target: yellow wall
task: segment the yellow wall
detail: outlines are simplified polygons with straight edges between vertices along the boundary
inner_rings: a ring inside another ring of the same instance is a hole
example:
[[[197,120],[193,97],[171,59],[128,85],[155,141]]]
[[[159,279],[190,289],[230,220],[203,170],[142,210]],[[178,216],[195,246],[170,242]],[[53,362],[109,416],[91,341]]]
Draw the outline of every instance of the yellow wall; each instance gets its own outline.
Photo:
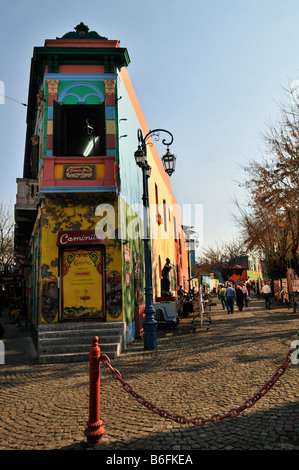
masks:
[[[151,145],[147,145],[147,150],[148,162],[152,169],[151,176],[148,181],[149,183],[149,204],[155,204],[155,184],[157,185],[159,196],[158,204],[163,204],[163,198],[168,205],[177,205],[177,203],[171,189],[170,177],[166,174],[161,160],[154,145],[153,139],[147,139]],[[152,240],[151,246],[152,262],[153,298],[160,295],[159,258],[161,259],[161,267],[162,269],[168,256],[172,264],[176,264],[175,251],[175,243],[173,239],[173,216],[171,213],[170,222],[168,218],[168,222],[170,229],[168,240],[160,238],[157,240]],[[138,100],[126,68],[124,66],[119,73],[121,77],[131,101],[131,103],[134,109],[144,136],[148,134],[149,130]],[[178,215],[176,219],[178,230],[182,236],[181,243],[181,257],[182,263],[181,278],[185,280],[184,288],[188,288],[188,275],[187,252],[185,249],[185,238],[181,226],[181,221]],[[163,227],[160,226],[159,235],[164,236]],[[161,132],[161,139],[168,137]],[[155,226],[155,220],[151,223]],[[174,295],[177,293],[172,291]]]
[[[41,258],[40,262],[41,278],[41,297],[43,297],[43,285],[47,280],[53,282],[58,281],[59,271],[59,248],[57,245],[57,236],[59,231],[64,231],[95,230],[96,225],[100,218],[95,216],[95,212],[97,205],[101,203],[97,198],[89,196],[62,196],[51,198],[47,197],[42,204],[41,231]],[[122,265],[120,243],[115,239],[105,239],[106,255],[106,277],[112,269],[122,273]],[[107,321],[124,321],[123,308],[119,318],[113,318],[107,315]],[[115,225],[117,230],[117,202],[110,201],[114,206],[116,217]],[[45,320],[40,310],[40,322],[44,324]],[[51,320],[58,321],[58,314]]]
[[[152,261],[153,298],[161,296],[161,282],[159,260],[160,260],[162,270],[168,257],[173,267],[169,275],[171,284],[169,289],[175,297],[178,288],[177,281],[177,265],[181,264],[176,258],[175,244],[174,215],[176,220],[177,233],[181,231],[181,226],[180,211],[172,192],[168,175],[166,175],[161,160],[161,166],[157,161],[152,152],[152,147],[148,146],[147,152],[149,163],[152,168],[149,180],[149,206],[156,205],[156,189],[158,193],[158,212],[161,217],[159,224],[157,220],[155,208],[151,207],[151,229],[152,239],[151,243]],[[184,247],[184,240],[181,240],[181,246],[183,265],[181,268],[181,275],[188,279],[187,258],[187,252]],[[164,222],[165,216],[164,212],[166,212],[166,229],[165,231]],[[164,207],[163,200],[165,204],[166,211],[164,211]],[[186,283],[185,287],[188,287]]]

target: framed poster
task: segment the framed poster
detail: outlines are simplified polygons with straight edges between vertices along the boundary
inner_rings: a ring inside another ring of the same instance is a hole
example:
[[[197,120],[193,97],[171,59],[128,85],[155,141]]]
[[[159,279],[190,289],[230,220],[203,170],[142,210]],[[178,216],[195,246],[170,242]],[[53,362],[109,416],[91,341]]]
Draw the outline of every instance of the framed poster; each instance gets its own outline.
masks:
[[[128,263],[131,263],[131,252],[130,248],[125,246],[124,249],[124,261]]]
[[[63,250],[62,255],[61,277],[62,281],[62,320],[71,320],[89,318],[105,319],[103,277],[103,252],[101,248],[68,248]]]
[[[292,288],[293,292],[299,292],[299,281],[297,278],[296,280],[294,279],[290,282],[292,282]]]
[[[127,287],[131,286],[131,273],[130,271],[126,271],[126,285]]]
[[[289,298],[288,283],[287,279],[283,278],[282,280],[281,278],[281,283],[283,294],[283,302],[288,302],[289,300]]]

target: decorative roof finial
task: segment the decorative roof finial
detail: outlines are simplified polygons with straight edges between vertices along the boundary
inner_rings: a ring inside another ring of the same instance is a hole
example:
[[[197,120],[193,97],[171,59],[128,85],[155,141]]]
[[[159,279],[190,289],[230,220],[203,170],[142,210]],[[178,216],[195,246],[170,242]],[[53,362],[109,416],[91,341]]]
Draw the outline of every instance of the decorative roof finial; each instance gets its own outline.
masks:
[[[82,22],[74,28],[76,30],[77,34],[79,34],[81,36],[85,36],[85,34],[87,34],[89,30],[89,27],[87,26]]]
[[[93,31],[89,31],[89,27],[82,22],[81,23],[77,25],[74,29],[75,29],[75,32],[69,32],[65,34],[62,38],[55,38],[58,39],[94,39],[107,40],[107,38],[105,37],[100,36],[97,32]]]

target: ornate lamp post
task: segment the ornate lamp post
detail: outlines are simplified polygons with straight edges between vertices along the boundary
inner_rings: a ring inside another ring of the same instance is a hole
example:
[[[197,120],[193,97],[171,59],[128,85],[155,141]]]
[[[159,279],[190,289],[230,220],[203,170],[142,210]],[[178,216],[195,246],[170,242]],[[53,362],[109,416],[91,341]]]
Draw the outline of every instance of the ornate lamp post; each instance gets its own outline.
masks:
[[[143,195],[142,197],[144,209],[144,239],[145,261],[145,274],[146,278],[145,293],[146,306],[144,311],[145,315],[145,320],[143,324],[144,330],[144,350],[150,350],[157,349],[157,322],[154,317],[155,315],[155,310],[153,304],[152,278],[151,273],[150,233],[149,232],[149,208],[148,185],[148,179],[150,176],[151,168],[148,163],[147,158],[147,152],[146,143],[148,136],[156,136],[158,139],[161,132],[167,133],[170,137],[170,143],[163,139],[162,143],[167,146],[167,153],[161,158],[165,169],[169,176],[174,172],[175,168],[176,157],[170,153],[169,148],[173,141],[173,137],[171,133],[163,129],[157,129],[148,132],[148,134],[144,137],[141,129],[138,129],[137,138],[138,136],[138,148],[134,155],[135,156],[136,164],[142,169],[143,181]]]

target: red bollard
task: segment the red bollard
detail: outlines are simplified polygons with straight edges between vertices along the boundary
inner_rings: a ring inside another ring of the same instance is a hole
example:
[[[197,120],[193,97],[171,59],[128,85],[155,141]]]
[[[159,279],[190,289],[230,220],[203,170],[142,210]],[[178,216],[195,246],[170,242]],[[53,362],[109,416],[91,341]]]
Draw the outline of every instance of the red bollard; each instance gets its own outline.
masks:
[[[91,446],[95,446],[99,444],[105,431],[102,425],[103,423],[100,419],[100,349],[98,343],[98,337],[92,337],[92,346],[90,349],[89,361],[90,363],[90,374],[89,407],[89,421],[85,424],[87,424],[87,428],[85,429],[84,433],[87,438],[87,444]]]

